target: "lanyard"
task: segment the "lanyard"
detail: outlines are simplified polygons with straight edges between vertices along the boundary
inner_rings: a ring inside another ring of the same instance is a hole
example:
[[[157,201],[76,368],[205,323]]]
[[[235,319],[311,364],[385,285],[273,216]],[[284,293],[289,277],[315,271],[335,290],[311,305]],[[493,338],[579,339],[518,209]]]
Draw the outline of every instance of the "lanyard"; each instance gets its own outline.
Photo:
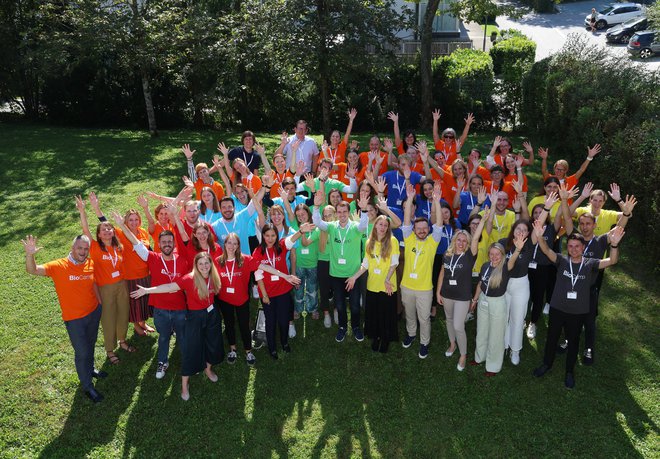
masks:
[[[114,270],[116,266],[118,261],[118,255],[115,248],[113,246],[113,251],[115,256],[114,260],[111,254],[110,256],[109,250],[108,253],[109,257],[113,268]]]
[[[338,152],[338,147],[333,151],[331,147],[328,147],[330,154],[330,158],[332,161],[334,166],[335,163],[336,165],[336,160]]]
[[[398,191],[399,191],[401,198],[405,189],[405,176],[401,183],[399,183],[399,175],[397,172],[397,176],[395,178],[395,186],[392,187]]]
[[[229,284],[232,285],[233,281],[235,265],[235,259],[231,260],[227,260],[227,262],[225,266],[225,268],[228,280],[229,280]],[[228,269],[228,265],[229,261],[232,261],[232,266],[231,275]]]
[[[426,211],[429,220],[430,220],[431,214],[431,203],[428,199],[427,201],[427,213]]]
[[[485,296],[487,296],[489,288],[490,280],[490,279],[488,276],[488,274],[492,266],[490,263],[489,264],[486,270],[482,279],[483,280],[487,279],[486,282],[486,289],[484,293]]]
[[[171,274],[167,266],[163,257],[162,253],[161,252],[160,258],[162,263],[164,267],[165,273],[168,277],[171,283],[173,281],[176,276],[176,257],[173,257],[173,271]]]
[[[592,239],[590,239],[583,252],[586,255],[591,244],[595,238],[595,237],[592,236]]]
[[[473,209],[474,207],[474,198],[471,192],[468,192],[470,198],[471,206],[470,205],[469,210]]]
[[[249,168],[250,165],[254,158],[254,153],[250,153],[250,159],[248,162],[246,155],[246,154],[244,147],[242,153],[244,161],[247,167]]]
[[[267,260],[268,264],[272,266],[273,268],[275,267],[276,257],[275,249],[273,247],[273,256],[272,261],[269,255],[268,249],[267,247],[265,253]]]
[[[449,244],[450,240],[451,242],[451,238],[453,235],[453,230],[449,225],[445,225],[444,227],[443,225],[443,236],[447,238]],[[449,231],[447,231],[447,228],[449,228]]]
[[[226,224],[226,222],[224,218],[221,218],[220,221],[222,224],[226,232],[226,236],[227,235],[230,233],[229,229]],[[232,219],[231,223],[232,231],[230,232],[235,232],[235,226],[236,220],[234,219]]]
[[[454,272],[456,268],[458,263],[464,254],[465,253],[461,253],[458,258],[457,257],[455,264],[454,262],[452,267],[452,263],[454,259],[454,255],[452,255],[452,257],[449,263],[449,269],[451,273],[451,277],[453,278],[454,276]]]
[[[573,274],[572,262],[569,257],[569,260],[570,274],[572,287],[573,292],[575,289],[575,285],[577,281],[585,259],[585,257],[582,257],[582,259],[576,275],[574,277]]]
[[[420,250],[419,243],[419,239],[416,239],[415,256],[415,258],[412,271],[415,272],[416,270],[416,266],[421,252]],[[422,248],[423,248],[426,242],[426,239],[422,241]]]
[[[343,257],[344,253],[344,246],[346,239],[348,233],[350,229],[350,222],[348,222],[346,226],[346,230],[342,239],[341,231],[341,227],[338,223],[337,229],[338,237],[340,241],[341,247],[341,254]]]
[[[501,232],[504,226],[505,221],[502,222],[502,224],[500,224],[498,219],[496,214],[495,216],[494,214],[494,221],[497,228],[498,233],[502,234],[501,233]],[[506,220],[506,216],[505,214],[504,220]]]

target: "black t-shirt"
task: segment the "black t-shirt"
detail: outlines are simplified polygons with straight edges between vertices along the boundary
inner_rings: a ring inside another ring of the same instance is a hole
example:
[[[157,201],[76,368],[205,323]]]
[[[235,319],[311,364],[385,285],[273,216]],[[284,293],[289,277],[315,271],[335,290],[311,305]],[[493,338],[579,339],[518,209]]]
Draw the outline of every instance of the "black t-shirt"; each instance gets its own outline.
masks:
[[[581,268],[579,263],[572,263],[569,258],[558,253],[556,261],[557,273],[556,281],[550,304],[552,307],[569,314],[584,314],[589,312],[590,296],[590,287],[595,282],[599,272],[599,266],[600,260],[596,259],[583,257],[583,262]],[[571,280],[571,265],[572,267],[573,279],[577,279],[573,287]],[[576,298],[569,298],[569,292],[573,293]]]
[[[502,261],[502,279],[499,286],[496,288],[492,287],[488,287],[493,270],[490,262],[485,262],[481,268],[479,277],[480,281],[481,290],[487,297],[500,297],[505,294],[510,276],[510,274],[507,268],[507,264],[505,258]]]
[[[510,273],[510,278],[520,278],[526,276],[528,272],[528,265],[532,258],[534,246],[531,241],[531,237],[529,237],[525,243],[514,264],[514,266]],[[506,257],[505,261],[508,262],[515,250],[515,245],[511,249],[506,252]],[[502,239],[497,241],[504,246],[506,251],[506,239]]]
[[[585,246],[583,256],[587,258],[594,258],[599,260],[603,258],[607,249],[608,245],[607,238],[607,233],[599,236],[594,236]]]
[[[238,146],[240,147],[235,147],[228,151],[228,156],[230,162],[237,158],[243,159],[249,170],[253,173],[258,170],[261,165],[261,159],[259,155],[256,151],[249,152],[245,151],[244,146]]]
[[[543,252],[537,244],[533,246],[532,255],[532,261],[536,262],[538,266],[539,265],[548,266],[553,264]],[[557,232],[553,224],[547,224],[543,234],[543,238],[546,242],[547,246],[552,249],[556,236]]]
[[[468,246],[468,250],[462,254],[450,256],[446,255],[443,256],[444,275],[441,290],[441,295],[446,298],[458,301],[469,301],[472,297],[471,293],[472,281],[472,269],[476,259]]]

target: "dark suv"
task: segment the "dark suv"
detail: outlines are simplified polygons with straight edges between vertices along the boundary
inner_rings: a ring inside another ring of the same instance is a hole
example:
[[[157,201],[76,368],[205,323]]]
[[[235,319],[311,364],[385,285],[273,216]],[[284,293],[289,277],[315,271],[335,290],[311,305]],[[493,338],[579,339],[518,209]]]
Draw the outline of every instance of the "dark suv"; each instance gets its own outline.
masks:
[[[606,42],[627,44],[630,39],[635,32],[645,30],[648,22],[646,17],[642,16],[628,20],[621,24],[615,26],[606,33]]]
[[[630,40],[627,47],[628,53],[635,56],[639,56],[642,59],[646,59],[660,52],[660,43],[656,42],[655,38],[657,33],[657,31],[648,30],[646,31],[637,32]]]

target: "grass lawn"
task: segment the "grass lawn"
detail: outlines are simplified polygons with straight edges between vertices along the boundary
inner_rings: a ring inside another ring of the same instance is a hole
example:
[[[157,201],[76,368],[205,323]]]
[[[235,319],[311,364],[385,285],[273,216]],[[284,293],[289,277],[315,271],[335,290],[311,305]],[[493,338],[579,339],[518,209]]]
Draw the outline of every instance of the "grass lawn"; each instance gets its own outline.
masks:
[[[234,365],[218,365],[219,383],[212,384],[202,376],[191,377],[191,401],[180,400],[179,347],[172,349],[170,370],[163,380],[154,379],[156,338],[129,336],[129,342],[139,349],[134,355],[119,351],[121,365],[111,366],[105,359],[101,333],[96,349],[96,363],[111,375],[96,385],[107,399],[93,406],[78,388],[71,347],[61,320],[51,279],[27,276],[20,239],[29,233],[38,236],[44,249],[36,255],[38,264],[66,255],[72,237],[80,231],[73,195],[97,191],[104,209],[135,207],[135,195],[148,189],[163,194],[176,193],[187,170],[179,146],[189,142],[197,152],[197,160],[210,160],[218,140],[237,146],[239,133],[169,131],[152,140],[144,132],[55,128],[29,125],[0,125],[2,198],[0,202],[0,318],[0,457],[255,457],[522,457],[660,457],[660,397],[658,393],[659,358],[657,260],[645,260],[643,247],[625,240],[620,265],[608,271],[601,298],[596,365],[576,367],[576,389],[570,392],[563,387],[563,357],[559,358],[553,370],[540,381],[530,375],[540,361],[546,327],[540,323],[537,341],[525,341],[518,368],[506,359],[500,376],[485,378],[481,367],[468,367],[463,373],[456,372],[457,355],[448,360],[444,355],[447,338],[442,316],[434,322],[430,357],[423,361],[416,357],[417,344],[406,350],[395,344],[387,355],[373,354],[367,342],[358,343],[350,336],[342,345],[334,342],[334,329],[326,330],[319,321],[298,322],[298,336],[291,343],[294,352],[272,362],[264,350],[257,351],[257,367],[250,371],[242,358]],[[277,135],[258,136],[271,153],[278,142]],[[474,350],[475,321],[468,323],[469,358]],[[485,146],[493,136],[472,136],[467,145]],[[356,136],[365,147],[368,135]],[[538,174],[530,174],[533,183],[538,183]]]

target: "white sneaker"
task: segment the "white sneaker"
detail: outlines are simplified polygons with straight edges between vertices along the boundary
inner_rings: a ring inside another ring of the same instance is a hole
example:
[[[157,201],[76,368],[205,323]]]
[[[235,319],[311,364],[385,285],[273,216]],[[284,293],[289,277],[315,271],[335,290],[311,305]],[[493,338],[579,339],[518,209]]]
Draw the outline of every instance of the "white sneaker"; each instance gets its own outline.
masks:
[[[473,320],[474,320],[474,314],[472,312],[468,312],[468,314],[466,316],[465,322],[467,322]]]
[[[325,329],[326,328],[330,328],[332,325],[332,321],[330,317],[330,316],[329,312],[328,314],[324,314],[324,321],[323,321]]]
[[[169,366],[168,363],[165,363],[159,362],[157,368],[156,375],[156,379],[161,379],[164,377]]]
[[[234,364],[236,362],[237,358],[237,353],[233,350],[231,350],[228,354],[227,358],[227,362],[230,364]]]
[[[527,338],[530,339],[535,339],[536,335],[536,326],[535,324],[530,322],[528,327],[527,328]]]
[[[259,297],[259,291],[257,285],[253,285],[252,292],[252,294],[253,298],[258,299]]]
[[[338,312],[336,308],[334,311],[334,321],[337,326],[339,321],[338,316]]]
[[[520,361],[519,351],[511,351],[511,363],[514,365],[519,365]]]
[[[246,354],[246,359],[247,363],[249,366],[253,366],[256,362],[256,358],[251,351]]]
[[[548,315],[549,313],[550,306],[549,303],[546,303],[544,307],[543,312],[544,315]]]
[[[289,338],[295,338],[296,336],[296,329],[294,324],[290,322],[289,327],[288,334]]]

